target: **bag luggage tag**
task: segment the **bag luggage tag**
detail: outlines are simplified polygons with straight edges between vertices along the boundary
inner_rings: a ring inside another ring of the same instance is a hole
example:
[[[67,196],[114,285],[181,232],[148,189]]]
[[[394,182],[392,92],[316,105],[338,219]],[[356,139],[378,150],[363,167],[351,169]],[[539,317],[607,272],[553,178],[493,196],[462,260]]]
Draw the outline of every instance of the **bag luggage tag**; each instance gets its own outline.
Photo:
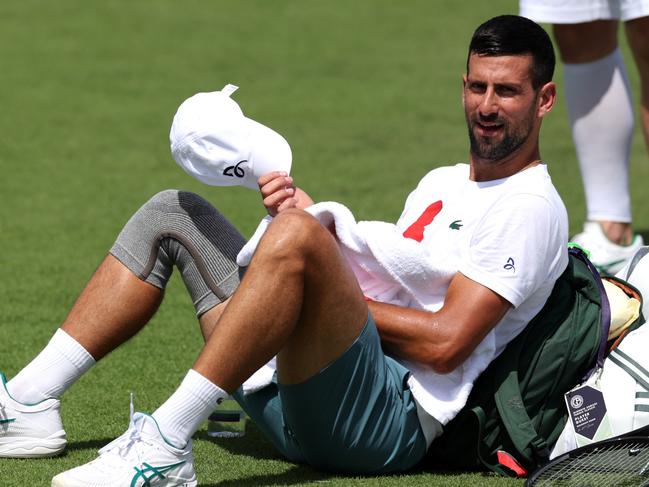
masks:
[[[600,380],[603,368],[599,367],[594,373],[594,380],[589,380],[566,393],[564,397],[570,420],[572,424],[576,442],[578,447],[583,446],[612,437],[613,435],[602,391],[600,385]]]

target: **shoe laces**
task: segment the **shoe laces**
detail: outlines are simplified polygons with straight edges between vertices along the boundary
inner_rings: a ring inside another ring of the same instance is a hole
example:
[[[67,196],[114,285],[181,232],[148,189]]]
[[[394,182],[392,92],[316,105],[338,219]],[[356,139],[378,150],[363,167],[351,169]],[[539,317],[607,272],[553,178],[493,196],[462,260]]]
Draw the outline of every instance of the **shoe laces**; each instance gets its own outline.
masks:
[[[6,419],[8,418],[7,407],[8,405],[4,402],[2,398],[0,396],[0,419]]]
[[[4,414],[8,406],[8,402],[6,402],[5,396],[4,394],[0,394],[0,414]]]
[[[4,387],[4,385],[0,380],[0,412],[4,412],[7,406],[7,404],[5,401],[5,396],[9,396],[10,398],[8,391],[5,389],[3,392],[2,387]]]
[[[140,455],[140,450],[134,447],[141,443],[150,444],[144,440],[141,433],[144,425],[144,421],[139,421],[137,425],[134,420],[134,396],[132,392],[130,395],[130,413],[129,426],[126,432],[99,450],[99,454],[114,453],[123,458],[126,458],[131,450],[135,451],[138,461],[141,460]]]

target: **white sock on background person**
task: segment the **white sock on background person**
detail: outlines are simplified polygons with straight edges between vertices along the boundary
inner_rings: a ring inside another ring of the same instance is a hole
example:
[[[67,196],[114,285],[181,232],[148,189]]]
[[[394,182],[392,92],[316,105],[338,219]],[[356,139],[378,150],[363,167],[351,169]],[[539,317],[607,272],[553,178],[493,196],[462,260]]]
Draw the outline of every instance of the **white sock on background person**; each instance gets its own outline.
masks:
[[[631,206],[629,190],[629,157],[634,125],[634,115],[628,78],[621,53],[618,48],[611,54],[594,62],[575,64],[564,64],[564,80],[565,98],[575,145],[582,175],[587,207],[587,219],[593,221],[606,221],[631,222]]]
[[[156,421],[164,437],[175,446],[182,448],[188,443],[192,436],[215,409],[222,400],[230,395],[196,371],[191,368],[176,391],[152,415]]]
[[[7,384],[7,389],[9,393],[15,400],[24,404],[34,404],[49,398],[58,398],[96,362],[86,349],[62,329],[58,329],[43,350],[25,367],[13,378]]]

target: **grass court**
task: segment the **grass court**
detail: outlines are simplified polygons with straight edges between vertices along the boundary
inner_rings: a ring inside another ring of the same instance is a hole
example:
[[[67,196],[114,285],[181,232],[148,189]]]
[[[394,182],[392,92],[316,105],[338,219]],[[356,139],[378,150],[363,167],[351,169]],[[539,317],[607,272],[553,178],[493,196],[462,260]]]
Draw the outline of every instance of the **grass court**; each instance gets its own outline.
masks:
[[[11,378],[46,344],[129,216],[154,193],[167,187],[198,191],[224,212],[249,237],[264,213],[258,194],[242,188],[209,188],[188,177],[171,159],[167,135],[177,106],[195,92],[219,90],[228,82],[241,86],[235,97],[247,115],[278,130],[292,144],[295,180],[317,200],[336,200],[350,207],[358,219],[395,221],[409,192],[430,168],[467,161],[468,146],[461,100],[461,82],[469,39],[476,26],[493,15],[518,12],[516,1],[469,2],[416,0],[238,1],[107,0],[101,2],[24,0],[0,3],[0,311],[0,368]],[[129,392],[135,392],[137,410],[153,411],[177,386],[201,348],[200,333],[181,280],[175,277],[158,314],[141,334],[97,365],[64,395],[62,412],[70,446],[62,457],[43,460],[0,460],[0,486],[49,486],[52,475],[95,458],[96,450],[127,429]],[[334,477],[283,461],[253,426],[243,439],[212,441],[202,429],[197,433],[194,449],[200,486],[254,486],[514,486],[523,482],[489,475],[415,472],[408,475],[377,478]],[[570,213],[571,234],[581,229],[585,211],[580,178],[562,97],[542,131],[542,154]],[[649,178],[649,160],[638,127],[632,152],[632,195],[636,228],[649,237],[649,209],[645,187]],[[632,85],[637,88],[637,75],[629,63]],[[561,92],[561,67],[555,76]]]

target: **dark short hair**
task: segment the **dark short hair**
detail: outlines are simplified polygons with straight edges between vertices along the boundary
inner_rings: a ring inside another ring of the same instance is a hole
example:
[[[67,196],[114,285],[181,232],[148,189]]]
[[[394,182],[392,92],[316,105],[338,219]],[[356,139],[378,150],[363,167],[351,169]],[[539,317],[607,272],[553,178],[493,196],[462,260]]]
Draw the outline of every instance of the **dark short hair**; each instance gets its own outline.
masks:
[[[475,54],[489,56],[522,55],[532,55],[533,61],[531,72],[532,84],[535,89],[552,80],[555,64],[555,56],[551,39],[543,28],[527,18],[514,15],[502,15],[493,18],[480,25],[475,31],[470,42],[467,60],[467,73],[470,55]]]

